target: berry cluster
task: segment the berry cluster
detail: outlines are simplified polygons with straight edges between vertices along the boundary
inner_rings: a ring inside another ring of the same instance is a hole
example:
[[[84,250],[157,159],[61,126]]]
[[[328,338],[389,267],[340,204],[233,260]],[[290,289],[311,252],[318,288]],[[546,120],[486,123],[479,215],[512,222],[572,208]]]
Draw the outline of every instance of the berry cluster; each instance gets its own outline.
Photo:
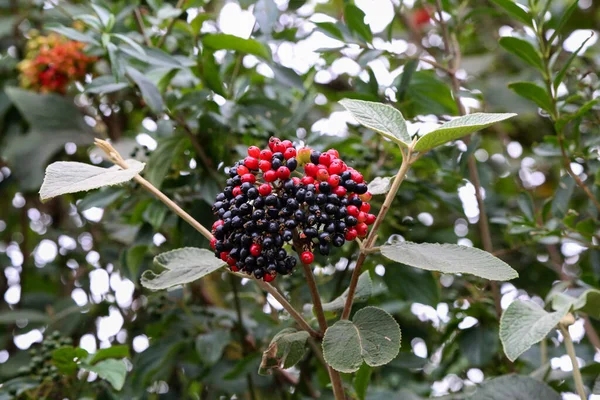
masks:
[[[61,376],[57,368],[52,361],[52,352],[57,349],[64,346],[71,346],[72,342],[71,338],[63,337],[59,331],[54,331],[49,337],[45,338],[39,349],[33,348],[29,351],[31,358],[28,366],[19,367],[18,373],[21,375],[29,375],[40,376],[42,380],[51,379],[56,382],[60,380]]]
[[[282,141],[272,136],[269,141],[269,148],[262,150],[255,146],[248,147],[248,156],[234,164],[229,170],[230,177],[223,192],[217,195],[212,211],[220,218],[213,224],[212,231],[214,235],[211,244],[217,257],[228,263],[232,271],[242,271],[269,282],[278,274],[285,275],[290,273],[297,264],[296,258],[288,253],[284,246],[289,243],[300,256],[301,263],[308,264],[313,262],[315,248],[323,255],[328,255],[332,247],[340,247],[347,241],[365,237],[368,232],[368,226],[374,223],[375,215],[369,213],[371,195],[361,174],[344,163],[336,150],[332,149],[323,153],[307,148],[296,149],[289,140]]]
[[[19,63],[18,68],[20,72],[20,82],[22,87],[35,90],[44,93],[51,92],[64,94],[69,83],[84,78],[91,64],[96,61],[96,57],[87,56],[83,51],[84,44],[79,42],[69,40],[57,34],[51,34],[47,36],[34,36],[27,43],[27,51],[25,59]]]

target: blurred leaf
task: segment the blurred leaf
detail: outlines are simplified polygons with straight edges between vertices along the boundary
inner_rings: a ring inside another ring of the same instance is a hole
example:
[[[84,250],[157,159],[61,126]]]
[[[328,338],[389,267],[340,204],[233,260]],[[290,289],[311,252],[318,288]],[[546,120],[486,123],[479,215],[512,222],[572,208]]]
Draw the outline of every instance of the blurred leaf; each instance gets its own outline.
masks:
[[[200,358],[206,365],[210,366],[216,363],[220,359],[224,349],[231,340],[231,334],[229,330],[215,330],[208,333],[201,334],[196,337],[195,344],[195,348]]]
[[[344,40],[344,36],[342,32],[339,27],[335,23],[331,22],[315,22],[317,29],[321,31],[327,35],[335,39],[340,40]]]
[[[459,335],[459,345],[462,356],[463,355],[467,358],[471,366],[476,367],[481,367],[485,366],[492,361],[497,352],[499,343],[498,338],[498,332],[496,328],[492,329],[478,325],[463,331]]]
[[[561,400],[561,396],[549,386],[543,382],[526,376],[514,375],[508,375],[492,379],[485,382],[477,390],[473,396],[468,399],[473,400],[505,400],[509,399],[520,400]]]
[[[427,70],[412,72],[404,98],[406,105],[398,105],[403,111],[405,106],[413,114],[439,114],[449,114],[454,115],[458,113],[456,102],[448,85],[441,81],[433,71]],[[404,73],[411,73],[408,69],[398,77],[395,82],[396,86],[400,85],[404,77]]]
[[[116,92],[128,87],[129,87],[129,84],[125,82],[116,82],[113,76],[105,75],[94,79],[92,82],[85,86],[85,92],[92,94],[106,94]]]
[[[373,35],[369,26],[364,21],[365,17],[365,13],[359,8],[353,4],[347,2],[344,7],[344,18],[347,25],[351,32],[358,34],[358,36],[367,42],[371,42],[373,38]]]
[[[70,39],[80,42],[100,46],[100,43],[90,35],[80,31],[60,25],[53,25],[45,27],[47,29],[56,32]]]
[[[354,379],[354,388],[357,396],[359,400],[365,400],[366,395],[367,391],[370,381],[372,373],[372,367],[364,363],[358,370]]]
[[[117,359],[126,358],[130,357],[129,348],[127,345],[115,345],[110,347],[102,349],[99,349],[96,353],[91,356],[87,362],[92,365],[106,359]]]
[[[400,83],[398,86],[398,93],[397,98],[399,102],[402,102],[405,98],[407,92],[413,75],[418,67],[419,61],[417,60],[409,60],[405,65],[401,76]]]
[[[583,312],[596,319],[600,319],[600,290],[593,289],[581,290],[573,290],[573,289],[565,292],[555,294],[552,298],[552,308],[555,310],[563,310],[566,306],[570,310]]]
[[[595,382],[594,387],[593,385],[592,393],[596,395],[600,395],[600,375],[599,375]]]
[[[481,130],[501,121],[511,118],[518,114],[508,113],[501,114],[485,113],[476,113],[456,118],[443,124],[433,131],[426,134],[420,138],[414,146],[414,150],[421,152],[427,151],[446,143],[460,138],[471,133]]]
[[[526,218],[530,221],[535,221],[535,217],[534,213],[533,202],[528,192],[520,192],[517,201],[519,207],[523,213]]]
[[[532,44],[524,40],[513,37],[502,37],[499,41],[499,43],[504,49],[517,56],[530,65],[536,68],[540,71],[544,71],[544,64],[540,54]]]
[[[406,123],[401,113],[394,108],[388,105],[380,103],[357,100],[344,99],[340,102],[360,124],[405,147],[412,141],[407,129]]]
[[[502,315],[500,322],[500,337],[507,358],[514,362],[517,358],[532,346],[545,338],[551,331],[555,329],[560,320],[569,312],[570,305],[564,307],[558,311],[552,313],[548,313],[536,303],[532,301],[515,300],[509,306]]]
[[[0,312],[0,324],[14,324],[18,321],[27,321],[27,323],[46,323],[50,321],[49,316],[45,313],[35,310],[20,309],[22,310],[9,310]]]
[[[202,43],[207,47],[214,50],[228,50],[237,51],[243,53],[252,54],[266,60],[270,60],[271,54],[269,49],[259,42],[253,39],[243,39],[239,37],[227,34],[207,34],[202,37]]]
[[[135,160],[130,159],[125,161],[130,168],[124,169],[118,166],[114,166],[109,168],[104,168],[77,162],[57,162],[50,164],[46,170],[46,175],[40,191],[40,199],[44,201],[63,194],[74,193],[96,189],[101,187],[115,185],[130,181],[144,168],[145,164]]]
[[[508,85],[509,88],[514,91],[519,95],[525,98],[534,102],[541,108],[549,113],[553,113],[553,109],[554,107],[551,99],[545,89],[541,87],[534,83],[528,82],[516,82]]]
[[[372,291],[372,281],[368,271],[364,271],[359,277],[357,285],[354,299],[354,303],[358,303],[367,301],[371,297]],[[338,312],[344,309],[345,303],[347,299],[349,289],[346,289],[340,296],[330,302],[322,304],[324,311],[334,312]]]
[[[386,266],[385,282],[391,293],[394,297],[404,299],[412,303],[418,303],[428,305],[436,308],[440,301],[440,291],[437,281],[431,272],[394,263],[387,263]]]
[[[561,178],[552,200],[551,206],[552,214],[562,219],[567,213],[569,209],[569,203],[573,193],[574,192],[575,182],[568,174],[564,174]]]
[[[506,11],[509,15],[518,20],[527,26],[532,27],[533,25],[533,19],[529,12],[526,11],[518,5],[515,1],[511,0],[492,0],[494,3]]]
[[[137,70],[131,67],[126,67],[126,73],[138,87],[147,106],[156,114],[162,113],[164,109],[164,105],[162,97],[156,85],[143,74]]]
[[[553,43],[554,41],[562,31],[567,22],[570,18],[574,11],[578,8],[579,0],[573,0],[570,4],[565,10],[565,11],[559,14],[560,18],[558,23],[554,31],[548,40],[548,43]]]
[[[84,349],[80,348],[76,348],[71,346],[67,346],[56,349],[52,353],[52,359],[55,366],[62,372],[67,375],[73,375],[77,371],[78,367],[83,360],[88,356],[88,352]]]
[[[148,160],[144,175],[146,179],[159,189],[171,167],[174,160],[181,156],[186,144],[187,137],[183,135],[175,135],[159,139],[156,150],[152,152]]]
[[[394,261],[414,267],[432,271],[438,271],[450,274],[467,273],[487,279],[503,281],[518,277],[517,272],[504,262],[485,251],[476,248],[450,244],[445,244],[401,242],[391,245],[385,245],[380,248],[383,256]]]
[[[227,97],[220,75],[219,71],[219,67],[216,63],[214,57],[214,52],[206,49],[202,52],[201,67],[203,80],[206,86],[212,90],[216,93],[224,97]]]
[[[83,364],[81,367],[89,371],[97,373],[100,378],[106,380],[112,385],[114,389],[118,391],[122,389],[124,384],[127,373],[127,367],[123,360],[109,359],[98,362],[94,365]]]
[[[275,335],[270,344],[263,354],[261,364],[259,370],[259,374],[264,375],[270,374],[272,368],[280,368],[285,369],[290,368],[303,359],[306,349],[306,342],[309,337],[309,333],[305,331],[298,331],[293,328],[286,328]]]
[[[115,33],[111,35],[119,39],[129,45],[134,50],[138,52],[142,57],[146,57],[146,53],[143,47],[128,36],[121,34]]]
[[[394,318],[384,310],[374,307],[365,307],[354,314],[352,321],[346,320],[340,320],[328,328],[323,339],[323,355],[327,363],[337,371],[349,373],[357,371],[364,362],[368,365],[373,367],[387,364],[396,357],[400,349],[401,335],[400,329]]]
[[[584,40],[578,48],[572,53],[556,76],[553,83],[555,91],[557,90],[560,84],[563,80],[566,73],[568,69],[576,57],[582,56],[584,54],[578,54],[585,45],[593,36],[593,32],[588,38]]]
[[[390,191],[392,177],[375,177],[368,185],[368,191],[373,195],[380,195],[385,194]]]
[[[130,47],[126,47],[120,46],[119,50],[133,57],[150,65],[158,67],[164,67],[180,69],[185,67],[184,66],[181,61],[177,58],[159,49],[141,46],[144,52],[143,54],[138,51]],[[193,65],[196,63],[191,60],[188,60],[189,65]]]
[[[254,15],[256,19],[260,26],[261,31],[267,36],[271,33],[279,15],[279,11],[276,4],[275,4],[274,0],[258,0],[255,5],[254,11]]]
[[[224,263],[215,257],[213,252],[203,249],[187,247],[170,251],[159,255],[155,257],[154,263],[167,270],[157,275],[151,271],[145,271],[142,277],[141,282],[143,286],[151,290],[160,290],[194,281],[203,277],[223,267]]]

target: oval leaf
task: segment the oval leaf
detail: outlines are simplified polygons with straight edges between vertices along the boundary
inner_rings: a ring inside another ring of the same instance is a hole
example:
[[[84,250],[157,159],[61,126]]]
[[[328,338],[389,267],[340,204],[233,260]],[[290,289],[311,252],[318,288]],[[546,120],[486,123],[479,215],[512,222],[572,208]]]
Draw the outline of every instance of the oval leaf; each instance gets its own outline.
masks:
[[[301,361],[305,353],[306,342],[309,337],[309,333],[305,331],[298,331],[293,328],[286,328],[274,336],[269,346],[263,353],[261,364],[258,372],[263,375],[269,374],[273,368],[289,368]]]
[[[513,113],[475,113],[469,115],[456,118],[443,124],[435,130],[426,134],[418,140],[414,148],[415,151],[423,152],[451,141],[462,137],[490,126],[494,124],[517,115]]]
[[[541,108],[548,112],[552,112],[553,107],[551,98],[550,97],[544,88],[541,87],[534,83],[528,82],[515,82],[508,85],[509,88],[517,93],[518,95],[534,102]]]
[[[531,27],[533,26],[533,18],[530,13],[522,8],[516,3],[512,0],[491,0],[496,4],[505,10],[509,14],[513,17],[517,19],[524,24]]]
[[[562,293],[555,294],[552,298],[552,308],[555,310],[560,310],[569,304],[570,310],[583,312],[596,319],[600,319],[600,290],[594,289],[589,289],[585,290],[581,289],[572,289]]]
[[[231,50],[255,55],[264,59],[271,60],[271,54],[269,49],[259,42],[253,39],[245,39],[229,34],[207,34],[202,37],[202,42],[205,46],[214,50]]]
[[[513,37],[502,37],[499,41],[500,45],[506,50],[517,56],[529,64],[541,71],[544,69],[542,59],[539,53],[532,44],[524,40]]]
[[[399,352],[401,341],[401,331],[395,319],[389,314],[383,310],[375,307],[365,307],[357,312],[354,316],[352,322],[347,320],[340,320],[326,330],[323,342],[323,354],[326,361],[330,366],[338,371],[348,373],[357,371],[364,362],[371,367],[385,365],[395,358]]]
[[[406,123],[400,111],[388,105],[380,103],[358,100],[345,99],[340,102],[360,124],[405,147],[412,141],[407,129]]]
[[[79,42],[91,44],[100,46],[100,43],[96,39],[92,37],[85,33],[79,31],[75,29],[63,26],[59,24],[60,25],[50,26],[46,29],[53,31],[62,35],[68,38]]]
[[[108,359],[99,362],[94,365],[82,364],[81,367],[86,370],[97,373],[100,378],[109,382],[116,391],[121,390],[124,384],[127,372],[127,368],[124,360]]]
[[[126,161],[130,168],[124,169],[118,166],[114,166],[109,168],[104,168],[77,162],[55,162],[47,167],[45,177],[40,190],[40,197],[43,202],[54,197],[68,193],[73,193],[95,189],[106,186],[120,184],[131,180],[144,169],[145,164],[131,159]]]
[[[141,278],[141,282],[144,287],[153,290],[160,290],[187,283],[192,282],[221,268],[225,264],[219,259],[215,258],[214,253],[208,250],[188,247],[170,251],[159,255],[154,258],[154,263],[166,269],[167,270],[157,275],[151,271],[145,271]]]
[[[516,300],[509,305],[502,315],[500,322],[500,338],[507,358],[514,361],[532,346],[545,338],[547,334],[553,330],[559,322],[568,312],[570,308],[570,304],[565,305],[561,310],[551,313],[547,312],[535,302]]]
[[[152,111],[157,114],[162,112],[164,108],[164,103],[161,95],[156,85],[143,74],[137,70],[131,67],[127,67],[126,70],[127,74],[139,88],[145,102]]]
[[[506,375],[485,382],[470,399],[473,400],[505,400],[509,399],[514,400],[560,400],[561,396],[549,386],[541,381],[527,376],[513,375]]]
[[[391,245],[385,245],[381,247],[381,254],[387,258],[417,268],[451,274],[465,273],[492,280],[504,281],[518,277],[518,273],[503,261],[480,249],[452,244],[443,244],[402,242]]]

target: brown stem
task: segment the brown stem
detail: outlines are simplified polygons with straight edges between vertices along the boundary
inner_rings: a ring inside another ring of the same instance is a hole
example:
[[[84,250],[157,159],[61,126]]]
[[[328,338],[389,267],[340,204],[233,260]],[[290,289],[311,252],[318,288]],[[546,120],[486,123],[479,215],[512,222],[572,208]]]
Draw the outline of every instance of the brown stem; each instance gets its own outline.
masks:
[[[595,348],[597,352],[600,352],[600,338],[598,334],[591,323],[590,318],[586,315],[581,315],[584,320],[584,326],[587,337],[590,342]]]
[[[158,48],[162,47],[166,39],[170,33],[177,19],[177,17],[173,18],[172,18],[167,27],[167,29],[165,33],[159,40],[157,44]],[[187,0],[178,0],[177,4],[176,4],[175,8],[178,9],[182,8],[182,7],[186,1]]]
[[[152,47],[152,44],[150,39],[145,29],[143,19],[141,15],[138,7],[134,7],[134,14],[137,26],[144,39],[144,41],[147,46],[148,47]]]

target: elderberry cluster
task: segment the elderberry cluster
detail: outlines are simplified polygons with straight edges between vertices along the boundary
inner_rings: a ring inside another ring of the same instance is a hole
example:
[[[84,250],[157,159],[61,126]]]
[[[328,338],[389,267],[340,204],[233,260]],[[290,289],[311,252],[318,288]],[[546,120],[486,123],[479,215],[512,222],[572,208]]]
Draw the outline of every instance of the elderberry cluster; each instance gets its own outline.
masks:
[[[217,195],[212,211],[220,218],[213,224],[212,230],[214,237],[211,242],[216,256],[226,262],[233,271],[241,271],[269,282],[278,274],[285,275],[290,274],[297,263],[296,258],[288,253],[284,245],[290,245],[299,254],[301,262],[308,264],[313,262],[315,248],[321,255],[328,255],[332,247],[341,247],[347,241],[365,237],[368,232],[368,226],[374,223],[375,215],[369,213],[371,195],[362,175],[344,163],[335,148],[323,153],[307,148],[296,149],[290,141],[272,137],[269,141],[269,149],[261,150],[255,146],[248,147],[248,156],[234,164],[229,170],[230,177],[223,192]]]

